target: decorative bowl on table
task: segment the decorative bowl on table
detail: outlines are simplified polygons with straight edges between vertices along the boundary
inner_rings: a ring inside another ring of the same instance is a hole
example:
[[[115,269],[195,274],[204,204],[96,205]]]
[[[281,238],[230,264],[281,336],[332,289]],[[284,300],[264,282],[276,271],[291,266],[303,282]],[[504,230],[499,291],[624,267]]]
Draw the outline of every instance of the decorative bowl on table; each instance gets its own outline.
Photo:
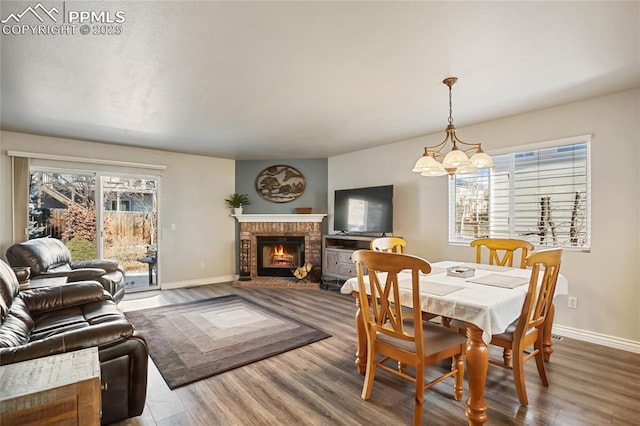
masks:
[[[456,277],[463,278],[473,277],[475,274],[475,269],[473,268],[462,266],[453,266],[448,268],[447,269],[447,275],[450,276]]]

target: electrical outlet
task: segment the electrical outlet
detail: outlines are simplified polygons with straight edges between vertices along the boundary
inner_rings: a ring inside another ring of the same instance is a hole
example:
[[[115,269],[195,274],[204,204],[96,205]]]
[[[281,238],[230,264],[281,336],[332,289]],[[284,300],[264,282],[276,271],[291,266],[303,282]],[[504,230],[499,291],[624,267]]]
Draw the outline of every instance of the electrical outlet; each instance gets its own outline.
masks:
[[[200,263],[201,270],[202,269],[206,268],[205,267],[205,263],[204,261]]]
[[[177,224],[173,223],[171,225],[171,230],[174,231],[176,230],[176,225]]]
[[[577,309],[577,297],[573,297],[571,296],[569,297],[568,298],[568,308],[575,309]]]

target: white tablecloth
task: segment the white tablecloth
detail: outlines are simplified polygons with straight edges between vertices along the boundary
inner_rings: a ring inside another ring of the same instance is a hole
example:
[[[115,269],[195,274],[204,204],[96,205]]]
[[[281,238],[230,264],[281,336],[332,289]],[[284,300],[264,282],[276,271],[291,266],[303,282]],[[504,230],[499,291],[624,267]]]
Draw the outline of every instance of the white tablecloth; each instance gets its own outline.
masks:
[[[521,311],[528,285],[523,285],[512,289],[489,285],[473,283],[467,280],[495,274],[516,277],[530,278],[531,269],[496,267],[489,265],[463,263],[467,266],[475,267],[474,277],[462,278],[447,276],[446,268],[464,264],[456,261],[444,261],[431,264],[433,273],[421,276],[420,282],[421,290],[421,310],[474,324],[483,330],[483,340],[488,345],[492,335],[504,332],[509,325],[518,318]],[[400,281],[401,293],[401,304],[412,308],[410,272],[400,272]],[[568,280],[560,274],[556,286],[555,296],[568,294]],[[345,282],[340,293],[347,294],[358,290],[357,278],[351,278]],[[447,286],[451,286],[451,292],[447,292]]]

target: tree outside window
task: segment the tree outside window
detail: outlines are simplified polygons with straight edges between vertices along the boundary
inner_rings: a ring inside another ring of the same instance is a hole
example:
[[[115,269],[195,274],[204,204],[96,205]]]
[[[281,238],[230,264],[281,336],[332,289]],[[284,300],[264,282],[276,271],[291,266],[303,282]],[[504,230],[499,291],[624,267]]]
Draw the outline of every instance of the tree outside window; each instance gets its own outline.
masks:
[[[584,137],[582,142],[561,145],[548,148],[520,151],[494,157],[495,168],[482,170],[474,174],[458,175],[451,179],[450,194],[450,243],[467,243],[471,240],[484,237],[524,239],[537,246],[556,246],[590,249],[589,210],[589,137]]]

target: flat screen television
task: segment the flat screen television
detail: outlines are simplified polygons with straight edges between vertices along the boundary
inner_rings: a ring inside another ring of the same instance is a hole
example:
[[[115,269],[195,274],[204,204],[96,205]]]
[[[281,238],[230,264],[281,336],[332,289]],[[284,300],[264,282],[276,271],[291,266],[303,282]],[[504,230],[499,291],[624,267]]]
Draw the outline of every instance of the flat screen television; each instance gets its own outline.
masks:
[[[334,230],[344,233],[379,233],[383,234],[393,232],[393,185],[335,190],[334,207]]]

